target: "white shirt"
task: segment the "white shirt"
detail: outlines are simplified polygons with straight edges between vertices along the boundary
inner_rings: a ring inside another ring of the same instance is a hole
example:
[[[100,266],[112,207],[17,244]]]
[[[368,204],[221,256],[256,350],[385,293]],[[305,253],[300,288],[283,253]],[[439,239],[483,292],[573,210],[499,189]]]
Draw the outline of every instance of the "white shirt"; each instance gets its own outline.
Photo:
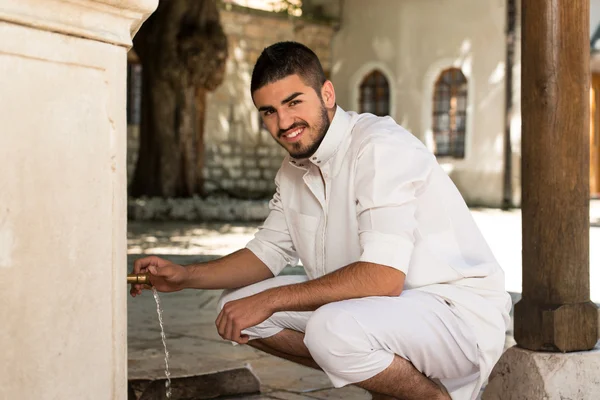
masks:
[[[329,129],[315,154],[308,159],[295,159],[287,155],[275,179],[277,190],[270,203],[270,215],[247,246],[277,276],[286,265],[296,265],[300,258],[309,279],[314,279],[360,260],[392,267],[406,273],[404,290],[416,289],[430,292],[444,297],[456,306],[464,320],[471,325],[479,343],[481,376],[478,386],[469,389],[476,392],[502,353],[511,300],[504,288],[504,274],[476,225],[462,197],[451,180],[438,164],[434,156],[417,138],[395,123],[393,118],[347,112],[338,107]]]

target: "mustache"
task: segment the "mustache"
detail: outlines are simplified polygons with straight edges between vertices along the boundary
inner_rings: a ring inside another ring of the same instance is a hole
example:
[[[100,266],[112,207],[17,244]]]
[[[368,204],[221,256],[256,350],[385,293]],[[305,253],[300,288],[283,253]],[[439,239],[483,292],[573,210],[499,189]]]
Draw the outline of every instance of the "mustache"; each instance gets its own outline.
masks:
[[[295,122],[297,123],[293,123],[289,128],[285,129],[280,129],[278,133],[278,138],[279,138],[288,132],[297,128],[303,127],[306,128],[309,126],[306,122]]]

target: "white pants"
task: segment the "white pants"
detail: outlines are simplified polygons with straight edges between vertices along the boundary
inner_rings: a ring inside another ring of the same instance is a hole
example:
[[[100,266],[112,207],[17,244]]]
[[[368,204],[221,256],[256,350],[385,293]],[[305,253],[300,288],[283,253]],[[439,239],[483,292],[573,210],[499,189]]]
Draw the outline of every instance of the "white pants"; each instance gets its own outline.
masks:
[[[305,333],[304,342],[314,360],[330,378],[335,387],[340,387],[369,379],[386,369],[397,355],[409,361],[426,376],[443,384],[451,394],[454,390],[471,383],[479,377],[477,343],[471,330],[461,319],[452,305],[441,297],[417,290],[406,290],[398,297],[374,297],[346,300],[325,305],[313,312],[278,312],[262,323],[242,331],[252,339],[271,337],[286,328]],[[228,302],[255,294],[274,287],[307,281],[306,276],[280,276],[238,289],[225,291],[219,302],[219,310]]]

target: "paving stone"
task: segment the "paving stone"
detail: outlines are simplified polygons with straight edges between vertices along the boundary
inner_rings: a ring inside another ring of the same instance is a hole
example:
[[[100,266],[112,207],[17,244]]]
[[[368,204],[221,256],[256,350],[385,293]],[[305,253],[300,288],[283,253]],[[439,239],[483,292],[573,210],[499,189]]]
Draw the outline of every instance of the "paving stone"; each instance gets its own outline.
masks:
[[[306,394],[314,398],[328,400],[367,400],[372,398],[369,392],[363,389],[356,386],[352,385],[337,389],[330,389],[308,393]]]
[[[300,394],[291,392],[281,391],[274,391],[267,394],[271,397],[271,398],[281,400],[313,400],[316,398],[306,394]]]
[[[307,367],[299,365],[289,361],[274,357],[269,356],[250,361],[252,367],[259,377],[263,386],[271,390],[282,390],[291,392],[302,393],[310,392],[323,389],[332,388],[331,382],[323,372]]]

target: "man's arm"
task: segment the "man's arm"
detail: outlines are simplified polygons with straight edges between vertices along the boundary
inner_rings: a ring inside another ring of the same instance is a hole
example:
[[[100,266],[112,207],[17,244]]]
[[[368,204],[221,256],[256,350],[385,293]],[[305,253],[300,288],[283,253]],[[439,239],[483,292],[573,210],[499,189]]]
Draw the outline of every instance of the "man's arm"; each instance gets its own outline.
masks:
[[[326,304],[347,299],[374,296],[399,296],[403,289],[405,274],[397,269],[377,264],[362,262],[356,262],[322,277],[302,283],[274,288],[263,292],[262,297],[272,308],[274,312],[281,311],[312,311]]]
[[[319,278],[302,283],[273,288],[245,298],[226,303],[217,318],[216,323],[219,334],[225,339],[234,341],[241,344],[247,344],[249,337],[241,334],[242,329],[259,324],[278,311],[311,311],[329,303],[348,299],[372,296],[396,296],[400,294],[404,284],[405,274],[397,269],[377,264],[362,262],[357,262]]]
[[[274,276],[270,269],[253,253],[247,249],[241,249],[229,255],[213,261],[185,266],[180,265],[155,256],[145,257],[134,261],[133,273],[149,273],[150,282],[159,292],[173,292],[188,288],[201,289],[230,289],[245,286],[270,278]],[[132,285],[130,292],[133,297],[142,293],[143,285]]]
[[[270,269],[251,251],[247,249],[241,249],[231,254],[213,261],[197,264],[187,266],[188,276],[185,282],[185,288],[198,289],[231,289],[246,286],[267,279],[274,277]]]

